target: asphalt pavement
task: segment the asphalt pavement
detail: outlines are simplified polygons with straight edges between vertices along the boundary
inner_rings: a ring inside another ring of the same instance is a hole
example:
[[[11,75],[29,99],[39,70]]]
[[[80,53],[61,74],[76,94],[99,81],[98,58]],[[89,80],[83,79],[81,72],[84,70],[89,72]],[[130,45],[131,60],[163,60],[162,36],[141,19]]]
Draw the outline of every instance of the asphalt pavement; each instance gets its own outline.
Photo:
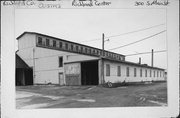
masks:
[[[20,86],[16,87],[16,108],[19,109],[27,109],[48,108],[78,108],[99,107],[127,107],[148,106],[163,106],[161,107],[167,106],[167,84],[166,82],[162,82],[160,83],[154,83],[141,85],[137,85],[125,86],[113,88],[108,88],[100,86]]]

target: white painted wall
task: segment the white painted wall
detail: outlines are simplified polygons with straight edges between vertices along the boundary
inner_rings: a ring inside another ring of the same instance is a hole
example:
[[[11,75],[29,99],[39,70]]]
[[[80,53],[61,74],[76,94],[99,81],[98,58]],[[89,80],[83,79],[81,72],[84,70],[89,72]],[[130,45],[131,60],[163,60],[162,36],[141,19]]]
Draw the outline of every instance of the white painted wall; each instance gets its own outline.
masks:
[[[35,45],[35,41],[36,35],[34,34],[26,34],[28,33],[24,34],[21,38],[18,39],[18,49],[21,50],[34,47]]]
[[[93,57],[84,55],[62,51],[37,47],[35,49],[35,78],[34,83],[37,84],[43,84],[51,82],[51,83],[55,84],[59,84],[59,78],[58,73],[62,72],[63,74],[64,72],[64,64],[63,67],[59,67],[59,57],[63,56],[63,63],[76,62],[83,61],[99,59],[97,57]],[[65,79],[65,76],[64,77]],[[64,81],[65,83],[65,80]]]
[[[33,48],[35,48],[35,39],[36,35],[32,34],[26,34],[24,35],[20,38],[18,40],[18,50],[17,54],[31,67],[33,66]]]
[[[105,82],[109,82],[108,81],[113,83],[120,82],[124,82],[122,81],[129,82],[137,82],[146,81],[150,81],[155,80],[153,81],[161,80],[165,80],[163,76],[163,71],[161,71],[161,78],[160,75],[160,70],[155,69],[156,73],[156,74],[155,78],[153,74],[154,69],[151,69],[152,71],[152,75],[150,78],[150,70],[149,68],[135,66],[131,65],[129,65],[121,63],[106,61],[104,63],[105,80]],[[106,64],[110,64],[110,76],[106,76]],[[121,76],[117,76],[117,67],[120,66],[121,66]],[[126,68],[129,67],[129,77],[126,76]],[[134,68],[136,68],[136,77],[134,77]],[[140,77],[140,69],[142,68],[142,77]],[[145,77],[145,70],[147,70],[147,77]],[[159,77],[157,77],[157,71],[159,71]]]

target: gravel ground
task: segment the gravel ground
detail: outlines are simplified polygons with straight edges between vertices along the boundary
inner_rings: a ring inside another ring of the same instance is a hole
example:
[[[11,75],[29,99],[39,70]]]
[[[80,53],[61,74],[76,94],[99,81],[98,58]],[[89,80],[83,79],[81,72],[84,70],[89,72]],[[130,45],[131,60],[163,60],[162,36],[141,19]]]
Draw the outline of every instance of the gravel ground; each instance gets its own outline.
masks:
[[[19,109],[24,109],[45,108],[74,108],[95,107],[126,107],[147,106],[167,106],[167,85],[164,81],[163,83],[155,83],[143,85],[136,85],[126,86],[114,88],[107,88],[100,86],[26,86],[16,87],[16,107]]]

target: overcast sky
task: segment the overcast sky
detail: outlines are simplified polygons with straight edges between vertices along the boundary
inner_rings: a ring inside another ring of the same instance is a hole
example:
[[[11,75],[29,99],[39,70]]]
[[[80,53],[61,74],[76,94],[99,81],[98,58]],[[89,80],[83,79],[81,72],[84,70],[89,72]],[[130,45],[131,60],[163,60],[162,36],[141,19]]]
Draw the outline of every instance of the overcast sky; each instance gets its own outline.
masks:
[[[16,38],[25,31],[36,32],[41,33],[71,41],[99,48],[102,48],[102,33],[104,33],[106,37],[116,35],[108,39],[111,41],[105,41],[105,48],[106,50],[114,48],[128,44],[142,39],[151,36],[160,32],[166,30],[166,13],[165,9],[15,9],[15,32]],[[110,51],[118,53],[125,55],[151,51],[152,48],[154,51],[165,50],[167,49],[166,44],[166,31],[155,36],[138,43],[121,48],[114,50],[108,50]],[[163,68],[167,69],[167,55],[165,51],[161,53],[154,53],[154,66]],[[151,54],[144,54],[146,55],[127,56],[126,60],[134,62],[138,62],[139,57],[141,57],[142,63],[147,63],[145,64],[151,65]],[[139,30],[148,28],[149,29],[127,34],[126,35],[116,36],[122,34]],[[150,28],[150,27],[155,26],[157,27]],[[99,39],[98,41],[93,39]],[[90,40],[94,40],[95,41],[88,41]]]

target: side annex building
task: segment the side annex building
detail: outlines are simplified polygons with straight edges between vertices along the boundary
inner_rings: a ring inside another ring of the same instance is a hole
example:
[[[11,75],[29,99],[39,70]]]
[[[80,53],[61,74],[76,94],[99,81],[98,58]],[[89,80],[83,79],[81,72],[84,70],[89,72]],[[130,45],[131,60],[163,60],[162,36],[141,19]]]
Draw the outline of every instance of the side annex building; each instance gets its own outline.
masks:
[[[125,60],[125,55],[115,53],[81,44],[50,36],[34,32],[25,32],[18,37],[17,36],[18,44],[18,51],[16,51],[16,85],[24,85],[47,84],[70,85],[98,85],[103,84],[107,82],[115,83],[122,82],[131,82],[154,81],[165,81],[165,70],[161,68],[156,67],[152,67],[145,64],[137,63],[130,62]]]

